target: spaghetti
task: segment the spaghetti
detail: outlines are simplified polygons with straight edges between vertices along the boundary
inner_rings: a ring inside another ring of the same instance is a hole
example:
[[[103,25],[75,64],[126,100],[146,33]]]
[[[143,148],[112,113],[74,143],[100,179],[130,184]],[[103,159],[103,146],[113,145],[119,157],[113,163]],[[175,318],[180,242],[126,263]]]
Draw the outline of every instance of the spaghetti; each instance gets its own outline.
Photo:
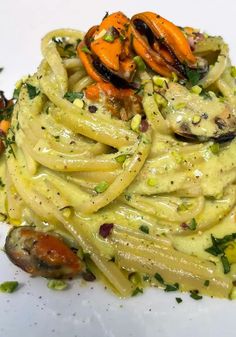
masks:
[[[144,39],[149,23],[149,14],[141,14],[128,21],[133,32],[135,54],[141,55],[147,65],[127,77],[118,69],[109,77],[131,82],[129,89],[120,89],[119,94],[124,90],[134,90],[133,83],[139,84],[138,97],[142,104],[142,113],[125,114],[115,115],[109,109],[107,92],[101,90],[97,101],[86,95],[86,90],[96,85],[92,71],[87,71],[87,65],[94,64],[92,58],[97,46],[84,44],[84,34],[76,30],[62,29],[50,32],[42,40],[43,59],[36,73],[19,83],[19,97],[15,105],[10,129],[8,133],[8,146],[1,163],[1,171],[6,185],[1,194],[2,202],[1,214],[6,214],[9,222],[14,225],[34,225],[39,231],[59,233],[73,247],[82,250],[91,271],[99,278],[103,279],[120,296],[129,296],[146,285],[165,287],[170,285],[184,291],[197,291],[211,296],[228,297],[232,294],[236,267],[236,247],[233,237],[229,238],[235,227],[236,179],[235,132],[236,86],[227,46],[221,37],[209,37],[189,28],[180,30],[167,41],[173,47],[167,49],[165,44],[152,45],[153,64],[143,51],[150,39]],[[176,40],[181,32],[184,43],[194,40],[194,55],[177,50]],[[103,26],[96,31],[97,37],[94,41],[110,43],[107,36],[117,39],[103,21]],[[111,232],[104,238],[99,232],[102,224],[113,224]],[[185,71],[179,62],[176,67],[176,57],[188,57]],[[125,55],[121,69],[131,69],[132,61],[129,65]],[[75,53],[78,44],[79,54],[90,58],[86,62]],[[225,257],[230,269],[229,271],[223,263]],[[159,68],[159,76],[152,71]],[[194,68],[194,62],[198,62],[198,68]],[[229,240],[222,241],[227,234]]]

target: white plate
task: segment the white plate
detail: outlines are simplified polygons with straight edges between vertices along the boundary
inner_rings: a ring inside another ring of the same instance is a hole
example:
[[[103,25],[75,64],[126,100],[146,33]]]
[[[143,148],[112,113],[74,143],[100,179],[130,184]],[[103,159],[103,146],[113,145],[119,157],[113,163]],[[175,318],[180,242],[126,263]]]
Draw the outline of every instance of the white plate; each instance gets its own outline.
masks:
[[[188,294],[168,293],[155,289],[147,290],[144,295],[126,300],[120,300],[116,298],[97,283],[92,283],[85,287],[78,281],[72,281],[69,291],[59,292],[54,292],[47,289],[46,280],[38,278],[33,279],[10,263],[0,250],[0,282],[17,279],[21,285],[18,291],[10,295],[0,294],[0,337],[40,337],[44,336],[51,337],[127,337],[131,336],[140,337],[231,337],[235,336],[235,318],[236,302],[206,298],[200,301],[191,300]],[[82,1],[76,0],[40,0],[36,1],[28,0],[15,1],[11,0],[1,0],[0,13],[0,67],[4,66],[4,71],[0,75],[0,86],[10,98],[14,84],[22,76],[34,72],[40,61],[40,39],[49,30],[61,27],[69,27],[84,30],[100,21],[106,11],[122,10],[129,15],[140,11],[151,10],[156,12],[180,25],[189,25],[201,28],[213,35],[222,34],[231,47],[231,55],[236,63],[236,44],[234,38],[234,27],[236,8],[236,2],[232,0],[223,1],[217,0],[213,1],[199,0],[195,2],[181,0],[174,2],[165,0],[153,1],[131,1],[121,0],[117,1],[87,0]],[[6,228],[3,224],[0,228],[0,247],[3,246]],[[176,303],[175,297],[181,297],[184,301],[180,304]]]

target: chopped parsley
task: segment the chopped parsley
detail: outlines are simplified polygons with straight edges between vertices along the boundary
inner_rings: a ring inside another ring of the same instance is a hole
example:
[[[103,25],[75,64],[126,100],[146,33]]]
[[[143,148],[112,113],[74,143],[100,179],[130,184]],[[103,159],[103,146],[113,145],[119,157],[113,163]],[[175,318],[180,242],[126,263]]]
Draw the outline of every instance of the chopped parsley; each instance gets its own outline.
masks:
[[[128,202],[129,201],[132,199],[132,196],[128,194],[125,194],[125,198]]]
[[[195,218],[192,218],[191,222],[188,224],[188,228],[193,231],[196,230],[197,226],[197,222],[196,222]]]
[[[145,225],[142,225],[139,227],[140,231],[141,231],[146,234],[149,234],[149,227]]]
[[[225,254],[225,250],[228,246],[228,244],[236,239],[236,233],[232,233],[232,234],[227,235],[222,238],[217,238],[212,235],[211,236],[212,245],[209,247],[205,249],[205,251],[214,256],[220,256],[223,268],[225,274],[229,273],[230,269],[230,264],[226,255]]]
[[[5,185],[3,182],[1,176],[0,178],[0,187],[4,187]]]
[[[64,55],[62,56],[67,57],[75,57],[76,55],[76,53],[75,46],[72,44],[69,43],[65,45],[64,48]]]
[[[138,287],[136,287],[132,293],[131,297],[132,296],[133,297],[139,294],[143,293],[143,289]]]
[[[179,285],[180,284],[176,283],[172,285],[170,284],[166,284],[166,288],[164,290],[165,292],[169,292],[176,291],[179,289]]]
[[[190,297],[195,300],[201,300],[203,297],[202,296],[197,293],[199,293],[198,290],[194,290],[190,291]]]
[[[221,257],[221,261],[223,266],[224,274],[226,274],[230,272],[230,266],[227,256],[223,255]]]
[[[26,83],[26,87],[28,92],[29,98],[32,100],[33,99],[40,94],[40,92],[39,88],[36,87],[28,83]]]
[[[201,76],[199,71],[196,69],[197,70],[191,69],[190,69],[186,67],[186,74],[188,79],[192,86],[195,86],[199,81]]]
[[[12,146],[15,142],[15,134],[11,127],[8,131],[8,133],[6,137],[4,134],[0,134],[0,138],[2,141],[5,147],[8,152],[8,154],[13,154],[14,158],[15,156],[15,154]]]
[[[73,103],[75,99],[82,99],[84,95],[82,92],[67,92],[64,96],[64,98],[71,102],[72,103]]]
[[[164,280],[160,274],[159,273],[155,273],[154,277],[160,284],[164,284]]]
[[[212,235],[211,234],[212,246],[208,247],[205,251],[212,255],[217,256],[223,254],[224,254],[224,250],[226,249],[228,243],[229,243],[235,240],[236,238],[236,233],[232,233],[232,234],[224,236],[223,238],[217,238]]]
[[[68,57],[68,58],[76,56],[76,45],[82,40],[77,40],[77,44],[75,45],[70,43],[66,43],[66,39],[62,37],[53,37],[52,40],[55,44],[56,42],[58,52],[59,52],[62,57]]]
[[[208,287],[210,283],[210,281],[209,280],[205,280],[204,282],[204,286]]]
[[[20,92],[20,88],[15,88],[13,92],[13,99],[18,100]]]
[[[211,100],[212,98],[212,97],[209,92],[204,89],[203,88],[200,94],[200,96],[202,96],[204,100],[208,99]]]
[[[180,298],[178,297],[177,297],[175,298],[177,303],[179,304],[184,301]]]
[[[0,292],[7,293],[12,293],[18,288],[19,284],[17,281],[7,281],[5,282],[0,284]]]

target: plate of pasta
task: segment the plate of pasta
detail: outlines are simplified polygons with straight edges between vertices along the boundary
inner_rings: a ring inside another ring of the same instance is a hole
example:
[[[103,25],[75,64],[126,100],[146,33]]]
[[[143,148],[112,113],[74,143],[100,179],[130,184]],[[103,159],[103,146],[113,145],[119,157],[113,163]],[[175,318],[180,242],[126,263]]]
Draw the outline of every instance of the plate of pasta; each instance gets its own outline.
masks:
[[[122,1],[117,5],[94,4],[89,0],[84,9],[82,23],[75,24],[77,16],[70,12],[71,18],[61,19],[65,12],[61,9],[57,20],[53,19],[53,25],[41,24],[26,35],[31,42],[41,44],[41,55],[35,48],[33,59],[15,81],[14,67],[7,70],[8,61],[5,55],[0,56],[0,131],[0,246],[0,295],[3,299],[0,309],[0,336],[13,337],[21,329],[26,336],[54,335],[63,336],[70,330],[70,336],[173,336],[177,334],[197,336],[234,336],[232,325],[236,293],[236,72],[235,45],[231,43],[227,27],[216,31],[202,18],[198,20],[198,12],[188,14],[188,21],[175,4],[176,18],[168,14],[167,5],[161,1],[160,6],[139,4],[136,9]],[[99,10],[88,19],[89,5]],[[5,18],[2,23],[15,35],[15,31]],[[48,21],[54,6],[48,4],[49,12],[46,16]],[[2,8],[8,14],[11,1]],[[13,50],[7,36],[6,49]],[[21,48],[20,53],[25,61],[26,50]],[[223,5],[217,4],[216,11],[219,15]],[[34,27],[35,11],[29,23]],[[22,302],[31,302],[22,311]],[[24,0],[23,8],[33,5]],[[218,19],[212,17],[213,27]],[[167,324],[171,317],[174,326]],[[19,14],[16,7],[12,15]],[[66,28],[58,28],[65,22]]]

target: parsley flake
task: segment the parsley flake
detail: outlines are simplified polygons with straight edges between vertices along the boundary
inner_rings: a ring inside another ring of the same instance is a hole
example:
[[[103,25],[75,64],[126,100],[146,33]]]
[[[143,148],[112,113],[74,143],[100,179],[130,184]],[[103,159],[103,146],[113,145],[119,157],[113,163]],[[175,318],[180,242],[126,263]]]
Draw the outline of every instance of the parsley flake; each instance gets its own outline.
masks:
[[[32,100],[33,99],[40,94],[40,90],[34,86],[28,83],[26,83],[26,87],[28,92],[29,98]]]
[[[154,277],[159,283],[164,284],[164,280],[160,274],[159,273],[155,273]]]
[[[189,225],[188,226],[189,229],[193,231],[196,230],[197,226],[197,222],[196,222],[195,218],[192,218],[192,219]]]
[[[164,290],[165,292],[169,292],[176,291],[179,289],[179,285],[180,284],[176,283],[172,285],[168,284],[166,284],[166,288]]]
[[[221,257],[221,261],[223,266],[224,274],[226,274],[230,272],[230,265],[228,259],[225,255],[222,255]]]
[[[203,297],[202,296],[198,294],[198,290],[193,290],[191,291],[190,292],[190,297],[195,300],[201,300]]]
[[[82,92],[67,92],[64,96],[64,98],[71,102],[72,103],[73,103],[75,99],[82,99],[84,95]]]
[[[145,225],[141,225],[139,228],[140,230],[146,234],[149,234],[149,227]]]
[[[175,298],[177,303],[179,304],[184,301],[180,298],[178,297],[177,297]]]
[[[195,86],[199,81],[201,76],[199,71],[197,70],[186,68],[186,74],[188,79],[192,86]]]
[[[143,293],[143,289],[138,287],[136,287],[132,293],[131,297],[132,296],[133,297],[139,294],[142,294]]]

